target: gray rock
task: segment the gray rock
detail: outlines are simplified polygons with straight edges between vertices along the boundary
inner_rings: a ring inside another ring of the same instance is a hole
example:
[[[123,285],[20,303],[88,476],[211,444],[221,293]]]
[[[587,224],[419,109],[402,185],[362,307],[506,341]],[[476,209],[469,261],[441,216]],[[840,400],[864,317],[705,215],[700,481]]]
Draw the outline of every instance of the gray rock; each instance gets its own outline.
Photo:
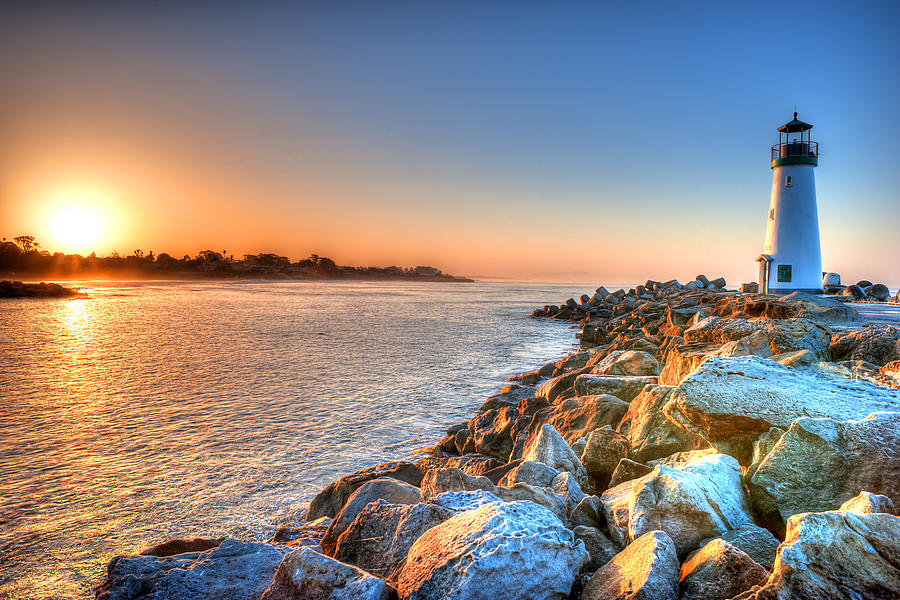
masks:
[[[664,530],[674,542],[680,557],[699,547],[700,539],[716,537],[751,520],[748,503],[741,483],[741,468],[732,457],[719,454],[709,454],[677,468],[659,465],[647,475],[621,484],[606,491],[600,498],[607,521],[612,540],[620,545],[629,543],[649,531]]]
[[[678,582],[679,564],[673,541],[663,531],[650,531],[633,542],[609,562],[594,573],[581,596],[582,600],[678,600],[679,594]]]
[[[539,600],[566,599],[581,565],[590,558],[582,542],[576,539],[573,533],[561,525],[553,514],[541,507],[527,502],[487,504],[458,515],[430,529],[417,540],[409,552],[405,564],[396,576],[396,587],[404,600],[438,600],[449,599],[494,600],[513,597]]]
[[[787,519],[799,513],[833,510],[863,491],[900,498],[900,412],[880,412],[857,421],[840,421],[828,418],[800,418],[793,423],[772,450],[754,468],[747,485],[758,522],[775,530],[782,530]]]
[[[352,493],[366,482],[381,477],[390,477],[417,486],[422,481],[423,473],[416,464],[399,461],[374,466],[341,478],[328,486],[315,497],[310,504],[306,518],[310,522],[322,517],[335,517]]]
[[[96,591],[97,600],[159,600],[213,598],[224,600],[242,600],[257,598],[266,590],[284,556],[291,548],[267,544],[244,542],[233,539],[227,539],[215,548],[202,552],[192,552],[165,557],[143,555],[115,558],[109,563],[107,578]]]
[[[499,497],[490,492],[483,490],[473,490],[470,491],[444,492],[432,498],[430,503],[434,504],[452,511],[456,513],[464,512],[468,510],[472,510],[488,503],[501,501]]]
[[[780,546],[774,569],[765,584],[736,596],[733,600],[760,600],[822,598],[851,598],[855,600],[881,600],[900,597],[900,518],[883,513],[861,514],[850,512],[801,513],[788,520],[785,542]]]
[[[721,535],[720,538],[750,556],[753,561],[770,570],[773,566],[780,541],[769,531],[751,522],[747,522]],[[708,538],[701,541],[701,547],[707,544],[717,538]]]
[[[364,484],[351,495],[342,509],[328,527],[321,541],[321,546],[325,555],[333,556],[334,546],[338,538],[368,504],[380,499],[393,504],[417,504],[420,500],[420,490],[415,486],[387,477],[372,480]]]
[[[468,475],[459,469],[452,468],[430,469],[421,483],[421,497],[423,501],[430,502],[439,495],[448,492],[482,490],[494,493],[495,485],[485,476],[475,477]]]
[[[707,543],[685,561],[681,567],[680,576],[681,600],[726,600],[755,586],[765,583],[770,572],[756,562],[749,555],[720,538]]]
[[[658,376],[618,376],[582,374],[575,377],[574,384],[577,396],[584,396],[608,394],[616,397],[626,402],[631,402],[643,389],[647,384],[658,384]]]
[[[622,458],[614,470],[607,487],[612,488],[624,482],[638,478],[652,471],[653,467],[626,458]]]
[[[750,464],[753,443],[760,435],[774,426],[786,429],[797,418],[803,416],[829,416],[840,420],[865,418],[871,412],[900,410],[900,390],[889,389],[865,382],[835,379],[814,372],[795,370],[771,361],[752,356],[736,358],[715,357],[707,360],[697,371],[686,378],[671,395],[664,409],[665,415],[678,425],[704,438],[720,451],[736,457],[743,464]]]
[[[583,541],[590,556],[590,560],[582,566],[582,572],[591,573],[595,571],[606,564],[616,556],[619,552],[618,548],[595,527],[581,526],[577,526],[572,529],[576,539]]]
[[[709,447],[709,443],[702,437],[678,426],[666,417],[664,409],[674,388],[662,385],[653,387],[648,386],[633,400],[618,427],[618,432],[623,435],[629,447],[628,456],[639,463],[667,456],[673,453]]]
[[[432,527],[452,517],[455,512],[435,504],[415,504],[411,505],[391,504],[382,500],[378,500],[369,504],[357,515],[355,519],[338,538],[332,555],[336,560],[354,565],[380,578],[388,579],[398,566],[402,564],[416,539]]]
[[[628,440],[620,434],[609,429],[599,429],[591,433],[581,458],[587,472],[597,483],[601,490],[605,487],[621,459],[629,457],[630,449]]]
[[[646,352],[633,350],[627,351],[614,351],[595,363],[592,359],[586,364],[593,367],[591,374],[596,375],[641,376],[658,376],[662,368],[654,356]]]
[[[528,443],[524,450],[523,460],[528,461],[534,461],[543,463],[559,471],[571,472],[579,483],[586,483],[586,472],[582,463],[566,441],[560,435],[552,425],[543,425],[535,438]]]
[[[843,288],[841,295],[846,297],[850,297],[856,300],[864,300],[866,297],[866,293],[860,286],[856,285],[851,285]]]
[[[278,567],[277,572],[271,585],[262,596],[261,600],[360,600],[393,600],[397,598],[396,591],[384,581],[375,577],[356,567],[345,564],[307,548],[303,548],[287,555]],[[203,598],[220,598],[209,590],[209,594],[203,594]],[[171,596],[172,600],[185,597]]]
[[[565,502],[567,516],[577,508],[578,505],[586,496],[581,487],[571,473],[567,472],[561,472],[549,484],[550,489],[562,496]]]
[[[557,517],[562,523],[566,522],[568,513],[566,500],[563,496],[552,489],[534,486],[521,482],[509,487],[498,486],[493,492],[502,500],[508,502],[524,501],[533,503],[547,509]]]
[[[501,478],[499,482],[500,486],[511,486],[518,482],[522,482],[541,487],[548,487],[554,479],[560,472],[544,463],[525,460]]]
[[[569,522],[571,527],[579,526],[600,527],[605,524],[605,519],[602,504],[598,496],[588,495],[580,501],[574,510],[570,513]]]

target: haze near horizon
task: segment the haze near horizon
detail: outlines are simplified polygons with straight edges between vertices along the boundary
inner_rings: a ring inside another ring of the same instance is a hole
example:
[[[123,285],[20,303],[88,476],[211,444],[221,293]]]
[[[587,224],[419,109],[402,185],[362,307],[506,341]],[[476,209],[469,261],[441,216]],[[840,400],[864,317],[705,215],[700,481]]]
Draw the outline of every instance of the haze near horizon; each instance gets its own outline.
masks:
[[[900,286],[900,173],[894,165],[894,141],[900,137],[900,80],[892,74],[900,51],[900,8],[889,2],[851,6],[827,3],[679,6],[663,4],[592,5],[366,4],[191,4],[163,3],[149,5],[23,3],[6,9],[0,25],[0,71],[6,84],[0,112],[0,236],[34,235],[48,250],[127,254],[138,248],[177,255],[225,247],[230,253],[273,252],[297,259],[315,253],[348,265],[433,265],[452,274],[517,279],[617,281],[724,274],[731,284],[757,279],[755,260],[762,248],[770,189],[769,148],[795,108],[822,149],[816,175],[824,270],[839,272],[847,284],[863,278]]]

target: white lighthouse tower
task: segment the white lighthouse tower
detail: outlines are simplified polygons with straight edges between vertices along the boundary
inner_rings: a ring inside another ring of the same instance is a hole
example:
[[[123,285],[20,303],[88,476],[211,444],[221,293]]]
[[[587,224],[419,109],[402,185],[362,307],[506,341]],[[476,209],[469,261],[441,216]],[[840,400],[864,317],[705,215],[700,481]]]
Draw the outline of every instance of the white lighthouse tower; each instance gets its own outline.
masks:
[[[764,293],[785,294],[795,291],[821,293],[823,280],[814,171],[818,163],[818,144],[809,140],[812,125],[798,120],[795,111],[792,120],[779,128],[779,143],[773,146],[771,152],[771,164],[773,179],[763,254],[758,258],[760,291]]]

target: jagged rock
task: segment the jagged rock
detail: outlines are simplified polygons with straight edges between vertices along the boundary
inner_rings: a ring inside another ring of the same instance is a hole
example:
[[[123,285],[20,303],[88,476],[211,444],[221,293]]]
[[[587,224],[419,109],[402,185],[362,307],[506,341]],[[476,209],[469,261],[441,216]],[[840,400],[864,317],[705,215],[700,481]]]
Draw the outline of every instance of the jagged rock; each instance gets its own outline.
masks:
[[[567,472],[561,472],[550,483],[549,487],[564,498],[567,515],[572,513],[586,496],[581,487],[571,473]]]
[[[726,600],[757,585],[764,583],[768,578],[769,572],[745,553],[722,539],[718,538],[706,544],[690,556],[681,566],[679,581],[681,592],[680,600]]]
[[[822,598],[851,598],[855,600],[884,600],[890,598],[900,598],[900,517],[883,513],[861,514],[850,512],[801,513],[788,519],[786,539],[779,549],[778,558],[769,579],[762,585],[736,596],[733,600],[764,600]]]
[[[613,541],[621,545],[636,539],[648,531],[659,530],[665,531],[675,543],[679,555],[683,556],[698,546],[701,539],[718,536],[750,520],[749,508],[740,480],[741,468],[732,457],[711,453],[678,468],[659,465],[647,475],[621,484],[606,491],[600,498]]]
[[[449,492],[445,492],[433,497],[429,503],[442,507],[457,513],[468,511],[489,503],[502,501],[499,497],[487,490],[478,490]]]
[[[259,597],[268,586],[284,556],[291,550],[285,546],[245,542],[227,538],[215,548],[202,552],[191,552],[170,556],[122,556],[114,558],[107,567],[107,578],[96,590],[96,600],[162,600],[210,597],[225,600],[242,600]]]
[[[618,548],[595,527],[583,526],[577,526],[572,529],[576,539],[583,541],[590,556],[590,560],[582,566],[581,572],[592,573],[613,559],[619,552]]]
[[[520,482],[508,487],[498,486],[494,491],[495,495],[505,502],[527,501],[538,505],[547,509],[555,515],[562,523],[566,522],[568,513],[566,500],[562,495],[549,488],[539,487]]]
[[[663,410],[674,388],[660,385],[654,387],[648,386],[633,400],[618,427],[617,431],[624,436],[628,443],[630,452],[626,455],[636,461],[643,462],[664,457],[674,453],[708,447],[709,443],[703,438],[694,433],[679,427],[666,417]]]
[[[772,450],[754,468],[748,483],[751,501],[759,523],[780,531],[789,517],[799,513],[832,510],[864,491],[900,498],[900,412],[880,412],[857,421],[842,421],[826,418],[800,418],[793,423]]]
[[[565,391],[573,386],[577,376],[590,370],[590,367],[585,367],[554,377],[541,383],[538,387],[535,393],[536,397],[543,398],[552,403]]]
[[[743,464],[750,464],[753,443],[759,435],[774,426],[786,429],[799,416],[831,416],[843,420],[864,417],[873,412],[885,410],[900,410],[900,391],[876,386],[866,382],[833,379],[813,372],[795,370],[771,361],[752,356],[736,358],[718,357],[709,359],[675,389],[664,409],[666,416],[678,425],[703,437],[720,451],[736,457]]]
[[[403,600],[436,600],[462,598],[477,600],[496,600],[501,598],[566,599],[578,571],[589,556],[582,542],[576,539],[573,533],[561,525],[553,514],[542,507],[526,502],[487,504],[460,514],[430,529],[415,542],[409,552],[405,564],[396,576],[396,586]]]
[[[549,486],[556,476],[559,475],[559,471],[543,463],[525,460],[515,468],[511,470],[499,480],[499,485],[504,486],[511,486],[518,482],[522,482],[537,486],[544,487]]]
[[[484,412],[490,410],[498,409],[510,406],[515,406],[522,400],[529,397],[533,397],[536,389],[534,386],[527,386],[516,384],[511,384],[502,388],[500,393],[490,396],[481,406],[477,412]]]
[[[417,486],[422,481],[423,473],[417,465],[407,462],[390,462],[365,469],[343,477],[332,483],[319,493],[311,502],[306,518],[310,522],[324,516],[329,517],[335,517],[352,493],[361,486],[370,480],[382,477],[390,477]]]
[[[769,343],[768,336],[762,331],[758,331],[740,339],[726,343],[713,353],[714,355],[723,356],[748,356],[753,355],[767,358],[772,356],[772,352]]]
[[[802,318],[830,323],[843,323],[856,320],[858,316],[855,310],[836,300],[813,295],[802,292],[795,292],[774,300],[771,296],[759,296],[751,298],[736,298],[717,306],[716,314],[720,316],[741,313],[751,317],[761,317],[782,320]]]
[[[607,394],[614,396],[626,402],[633,400],[643,389],[645,385],[658,383],[658,376],[619,376],[583,374],[576,377],[574,385],[577,396],[585,396]]]
[[[593,495],[589,495],[582,499],[573,511],[569,514],[569,522],[572,527],[583,525],[581,526],[599,527],[605,523],[605,518],[603,513],[602,504],[599,497]]]
[[[677,385],[686,377],[697,370],[701,364],[713,355],[720,345],[713,342],[685,342],[672,346],[667,355],[664,367],[659,377],[659,384],[671,386]]]
[[[586,482],[586,472],[581,462],[569,445],[560,435],[552,425],[543,425],[532,441],[525,447],[523,459],[527,461],[534,461],[543,463],[559,471],[567,471],[573,474],[580,484]]]
[[[866,491],[861,491],[858,495],[843,503],[838,510],[843,511],[850,511],[860,513],[884,513],[897,515],[891,498],[883,495],[873,494]]]
[[[900,328],[888,325],[878,324],[870,324],[860,329],[838,333],[832,339],[830,348],[833,360],[861,360],[880,366],[892,361],[900,359]]]
[[[330,555],[337,560],[354,565],[380,578],[387,579],[403,561],[416,539],[432,527],[454,516],[455,512],[435,504],[391,504],[381,499],[367,505],[346,528],[337,540]]]
[[[474,476],[480,476],[506,464],[496,458],[486,456],[475,453],[458,456],[446,456],[439,459],[431,459],[431,468],[437,467],[442,468],[458,468],[462,470],[467,474]]]
[[[468,432],[473,442],[474,449],[477,453],[503,460],[508,458],[513,448],[513,429],[519,416],[518,412],[515,407],[512,406],[486,411],[475,416],[469,422]]]
[[[530,435],[536,435],[542,425],[547,424],[552,425],[568,443],[572,443],[582,437],[586,437],[592,431],[607,425],[615,427],[628,409],[628,403],[611,395],[593,395],[570,398],[550,407],[537,411],[528,427]]]
[[[260,600],[295,600],[299,598],[306,600],[395,600],[397,596],[396,592],[390,585],[358,568],[338,561],[307,548],[303,548],[287,554],[279,566],[271,585],[262,596]],[[219,598],[212,590],[205,590],[204,597]]]
[[[831,358],[829,347],[832,335],[830,327],[823,323],[800,318],[785,320],[758,318],[751,320],[710,316],[685,331],[684,338],[687,342],[713,342],[719,345],[745,338],[757,332],[762,332],[768,337],[771,354],[777,354],[789,351],[804,349],[810,350],[819,360],[827,360]]]
[[[674,542],[663,531],[650,531],[638,538],[605,565],[596,571],[583,591],[582,600],[678,600],[679,594],[678,582],[679,564]]]
[[[587,366],[594,366],[590,374],[601,375],[638,376],[658,376],[661,369],[660,365],[656,358],[646,352],[629,350],[627,351],[613,351],[597,362],[592,359],[587,362]]]
[[[701,547],[716,539],[722,539],[748,555],[755,562],[770,570],[773,568],[774,563],[779,544],[778,539],[769,531],[751,522],[747,522],[723,534],[718,538],[708,538],[700,541]]]
[[[493,493],[496,486],[485,476],[475,477],[468,475],[459,469],[448,468],[446,469],[432,469],[425,476],[421,483],[421,499],[428,503],[441,494],[448,492],[484,490]]]
[[[708,307],[700,305],[669,309],[666,314],[666,323],[670,326],[675,326],[686,325],[698,312]]]
[[[620,434],[610,429],[597,429],[589,437],[581,459],[587,472],[596,482],[599,489],[605,488],[612,474],[621,459],[629,457],[630,447],[628,440]]]
[[[608,484],[609,488],[615,487],[621,483],[638,478],[652,471],[653,467],[625,458],[621,458],[612,475]]]
[[[361,511],[370,503],[380,499],[392,504],[417,504],[420,500],[420,489],[414,486],[388,477],[384,477],[369,481],[356,490],[348,499],[346,503],[327,529],[321,541],[321,546],[325,555],[333,556],[334,546],[338,538],[354,520]]]

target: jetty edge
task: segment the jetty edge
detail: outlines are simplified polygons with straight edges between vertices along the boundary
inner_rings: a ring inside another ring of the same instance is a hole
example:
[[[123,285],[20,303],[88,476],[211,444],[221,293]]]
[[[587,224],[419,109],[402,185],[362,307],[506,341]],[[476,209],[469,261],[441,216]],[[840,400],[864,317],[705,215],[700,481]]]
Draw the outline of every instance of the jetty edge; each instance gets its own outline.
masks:
[[[20,281],[0,280],[0,298],[83,298],[88,295],[74,288],[67,287],[56,283],[41,282],[39,283],[24,283]]]
[[[298,599],[601,599],[618,598],[677,599],[900,598],[900,521],[893,502],[900,497],[900,328],[886,323],[867,323],[845,302],[801,293],[779,296],[727,291],[724,281],[700,287],[650,281],[631,290],[606,290],[533,313],[577,322],[580,349],[561,359],[513,377],[468,420],[448,428],[445,437],[415,460],[378,464],[335,480],[313,499],[304,520],[280,527],[267,542],[197,539],[168,541],[135,556],[114,557],[95,596],[102,600],[143,598]]]

